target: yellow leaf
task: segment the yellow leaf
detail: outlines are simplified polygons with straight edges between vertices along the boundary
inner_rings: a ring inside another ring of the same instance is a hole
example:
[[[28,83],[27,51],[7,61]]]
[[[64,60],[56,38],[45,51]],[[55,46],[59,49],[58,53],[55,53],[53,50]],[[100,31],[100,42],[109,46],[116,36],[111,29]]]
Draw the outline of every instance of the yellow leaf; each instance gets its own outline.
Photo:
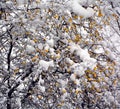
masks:
[[[101,91],[101,89],[97,88],[95,89],[97,93],[100,93]]]
[[[59,18],[58,14],[55,14],[54,17],[56,19],[58,19]]]
[[[69,32],[69,30],[66,26],[65,28],[62,29],[67,33]]]
[[[56,87],[59,87],[61,85],[59,83],[55,83]]]
[[[69,69],[68,67],[67,72],[70,73],[71,71],[70,67]]]
[[[62,91],[62,93],[66,93],[67,92],[65,88],[63,88]]]
[[[97,82],[101,82],[102,80],[102,79],[98,77]]]
[[[62,16],[62,20],[66,19],[64,18],[66,17]]]
[[[25,65],[26,65],[26,61],[24,61],[20,64]]]
[[[116,78],[113,82],[113,85],[116,86],[117,84],[117,80]]]
[[[0,16],[2,13],[2,11],[0,11]]]
[[[63,106],[62,102],[61,104],[56,105],[59,107]]]
[[[97,65],[95,68],[94,66],[94,71],[98,70],[97,69]]]
[[[63,101],[56,106],[60,107],[64,105],[64,101]]]
[[[56,53],[56,57],[58,60],[61,56],[59,52],[57,55]]]
[[[78,16],[76,15],[73,16],[74,19],[78,19]]]
[[[36,3],[40,3],[40,0],[36,0]]]
[[[72,23],[72,18],[71,18],[67,21],[70,23]]]
[[[99,32],[96,30],[95,32],[95,36],[98,37],[99,36]]]
[[[75,42],[79,42],[81,40],[81,36],[78,34],[77,34],[74,39]]]
[[[95,90],[95,86],[93,84],[91,87],[92,90]]]
[[[73,41],[71,40],[70,38],[68,41],[69,43]],[[69,49],[69,46],[68,47]]]
[[[17,69],[14,69],[14,73],[18,73],[19,72],[19,68],[15,68]]]
[[[76,29],[76,26],[73,22],[70,27],[71,31],[73,29]]]
[[[82,92],[80,89],[76,89],[75,92],[76,95]]]
[[[35,42],[36,44],[38,41],[36,38],[32,40]]]
[[[26,35],[30,35],[31,33],[28,31],[25,32]]]

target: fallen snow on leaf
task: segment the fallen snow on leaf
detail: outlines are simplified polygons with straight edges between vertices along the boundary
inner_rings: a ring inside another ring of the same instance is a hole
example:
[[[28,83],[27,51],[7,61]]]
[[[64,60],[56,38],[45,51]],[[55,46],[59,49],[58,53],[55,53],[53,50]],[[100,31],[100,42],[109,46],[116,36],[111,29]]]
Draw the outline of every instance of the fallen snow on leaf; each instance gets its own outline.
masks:
[[[26,48],[26,52],[29,54],[33,53],[34,51],[35,53],[35,48],[31,45],[27,45]]]
[[[70,79],[73,81],[77,80],[76,79],[76,75],[75,74],[71,74]]]
[[[43,94],[45,91],[45,87],[43,86],[39,86],[40,89]]]
[[[88,18],[94,15],[95,11],[91,8],[88,7],[87,9],[81,6],[83,5],[81,5],[83,3],[78,1],[80,0],[74,0],[72,1],[71,2],[70,7],[71,7],[73,12],[76,14],[85,18]],[[81,3],[81,4],[80,4],[80,3]]]
[[[55,46],[54,45],[54,40],[52,39],[46,39],[46,43],[51,47]]]
[[[49,67],[54,67],[54,63],[52,59],[51,61],[40,60],[39,64],[40,68],[46,71],[47,71]]]

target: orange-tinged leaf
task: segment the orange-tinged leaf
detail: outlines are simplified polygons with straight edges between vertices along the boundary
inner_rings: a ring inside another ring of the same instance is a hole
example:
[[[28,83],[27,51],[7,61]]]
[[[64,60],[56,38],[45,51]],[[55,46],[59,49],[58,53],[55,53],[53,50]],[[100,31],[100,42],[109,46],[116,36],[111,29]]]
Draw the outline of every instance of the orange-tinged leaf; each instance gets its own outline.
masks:
[[[98,17],[102,17],[103,15],[101,11],[102,10],[99,10],[98,15]]]
[[[38,99],[42,99],[43,97],[40,95],[37,96]]]
[[[96,78],[97,76],[97,75],[94,71],[93,73],[93,77]]]
[[[39,57],[38,56],[34,56],[32,59],[32,62],[35,62]]]
[[[109,21],[107,20],[106,20],[102,22],[106,25],[110,25]]]
[[[113,82],[113,85],[116,86],[118,81],[116,78]]]
[[[74,19],[78,19],[78,16],[76,15],[73,16]]]
[[[117,19],[119,18],[118,15],[114,14],[111,15]]]
[[[88,78],[88,81],[93,81],[93,78]]]
[[[82,17],[84,16],[80,16],[80,19],[84,18]]]

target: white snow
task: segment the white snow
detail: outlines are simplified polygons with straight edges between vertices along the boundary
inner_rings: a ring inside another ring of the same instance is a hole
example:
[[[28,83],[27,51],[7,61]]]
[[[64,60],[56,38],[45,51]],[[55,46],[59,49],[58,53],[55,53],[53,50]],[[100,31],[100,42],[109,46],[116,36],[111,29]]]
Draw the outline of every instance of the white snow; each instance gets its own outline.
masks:
[[[77,1],[82,5],[89,5],[94,4],[96,0],[75,0]]]
[[[16,16],[15,13],[10,13],[11,16],[14,17]]]
[[[44,79],[41,78],[41,74],[40,76],[38,85],[39,84],[40,86],[40,84],[44,84]]]
[[[26,51],[29,55],[30,54],[36,51],[36,49],[31,45],[27,45],[26,47]]]
[[[46,43],[51,47],[55,46],[54,45],[54,40],[52,39],[46,39]]]
[[[76,75],[75,74],[71,74],[70,79],[73,81],[77,80],[76,79]]]
[[[85,72],[85,70],[79,63],[75,63],[70,67],[71,69],[76,75],[81,76],[85,74],[84,70]]]
[[[43,86],[39,86],[40,89],[43,94],[45,91],[45,87]]]
[[[73,65],[74,64],[73,60],[69,59],[71,58],[66,58],[65,60],[67,64]]]
[[[77,55],[80,56],[80,57],[83,61],[90,58],[90,54],[89,54],[87,49],[80,49],[77,51]]]
[[[81,0],[72,0],[70,4],[70,6],[73,12],[76,14],[85,18],[88,18],[94,15],[95,12],[92,8],[88,7],[87,9],[83,7],[82,8],[82,4],[84,4],[84,1],[83,0],[79,1]],[[92,4],[92,1],[91,2]]]
[[[72,42],[73,43],[70,43],[69,49],[70,47],[70,52],[75,54],[80,57],[80,58],[83,62],[82,63],[83,66],[80,66],[80,64],[78,63],[74,63],[71,67],[72,70],[72,67],[77,74],[80,72],[82,73],[80,73],[81,75],[84,74],[84,70],[82,70],[86,68],[85,67],[89,67],[91,69],[93,69],[96,65],[97,60],[93,58],[91,58],[89,53],[88,50],[89,49],[82,49],[79,45]],[[83,67],[84,67],[85,68],[81,68]]]
[[[32,40],[28,39],[28,44],[32,46],[36,45],[34,44],[36,43]]]
[[[65,99],[68,95],[68,93],[64,93],[61,97],[62,100],[66,100]]]
[[[44,49],[47,53],[48,52],[50,47],[49,46],[47,43],[44,47]]]
[[[16,100],[18,105],[19,105],[19,109],[22,109],[21,104],[21,98],[20,97],[16,99],[18,100]]]
[[[84,49],[80,48],[80,46],[79,45],[72,42],[71,44],[70,42],[70,52],[75,54],[75,52],[78,57],[79,55],[81,59],[84,60],[87,58],[87,59],[90,58],[90,54],[89,54],[87,49]]]
[[[40,60],[39,64],[40,68],[41,68],[46,71],[47,71],[49,67],[54,67],[54,63],[53,60],[49,61]]]
[[[24,83],[21,83],[18,87],[17,86],[18,90],[23,90],[25,86]]]
[[[7,29],[8,28],[4,27],[1,29],[5,32]]]
[[[84,63],[86,67],[88,67],[93,70],[96,65],[97,60],[93,58],[89,58],[87,59],[86,59]]]
[[[44,44],[40,43],[39,42],[38,47],[41,51],[43,49],[43,45]]]
[[[79,85],[80,83],[79,79],[77,79],[74,81],[76,85]]]
[[[60,86],[65,87],[67,85],[68,81],[68,79],[64,80],[60,79],[58,79],[58,82],[62,85]]]

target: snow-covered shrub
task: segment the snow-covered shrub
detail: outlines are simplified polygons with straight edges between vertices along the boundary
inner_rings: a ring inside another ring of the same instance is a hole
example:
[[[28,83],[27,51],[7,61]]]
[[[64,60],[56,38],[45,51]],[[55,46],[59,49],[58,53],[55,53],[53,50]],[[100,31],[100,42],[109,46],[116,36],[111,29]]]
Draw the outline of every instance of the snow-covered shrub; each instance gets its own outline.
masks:
[[[89,0],[43,0],[2,0],[0,3],[0,72],[0,104],[0,108],[15,109],[64,109],[68,108],[73,109],[77,109],[118,108],[120,107],[120,103],[119,99],[120,97],[119,86],[120,88],[119,79],[119,60],[119,53],[117,50],[119,45],[119,41],[109,36],[115,35],[117,38],[119,35],[119,31],[120,27],[119,22],[119,2],[116,0],[115,4],[113,1]],[[115,45],[110,41],[114,39]],[[111,3],[111,6],[107,5]]]

